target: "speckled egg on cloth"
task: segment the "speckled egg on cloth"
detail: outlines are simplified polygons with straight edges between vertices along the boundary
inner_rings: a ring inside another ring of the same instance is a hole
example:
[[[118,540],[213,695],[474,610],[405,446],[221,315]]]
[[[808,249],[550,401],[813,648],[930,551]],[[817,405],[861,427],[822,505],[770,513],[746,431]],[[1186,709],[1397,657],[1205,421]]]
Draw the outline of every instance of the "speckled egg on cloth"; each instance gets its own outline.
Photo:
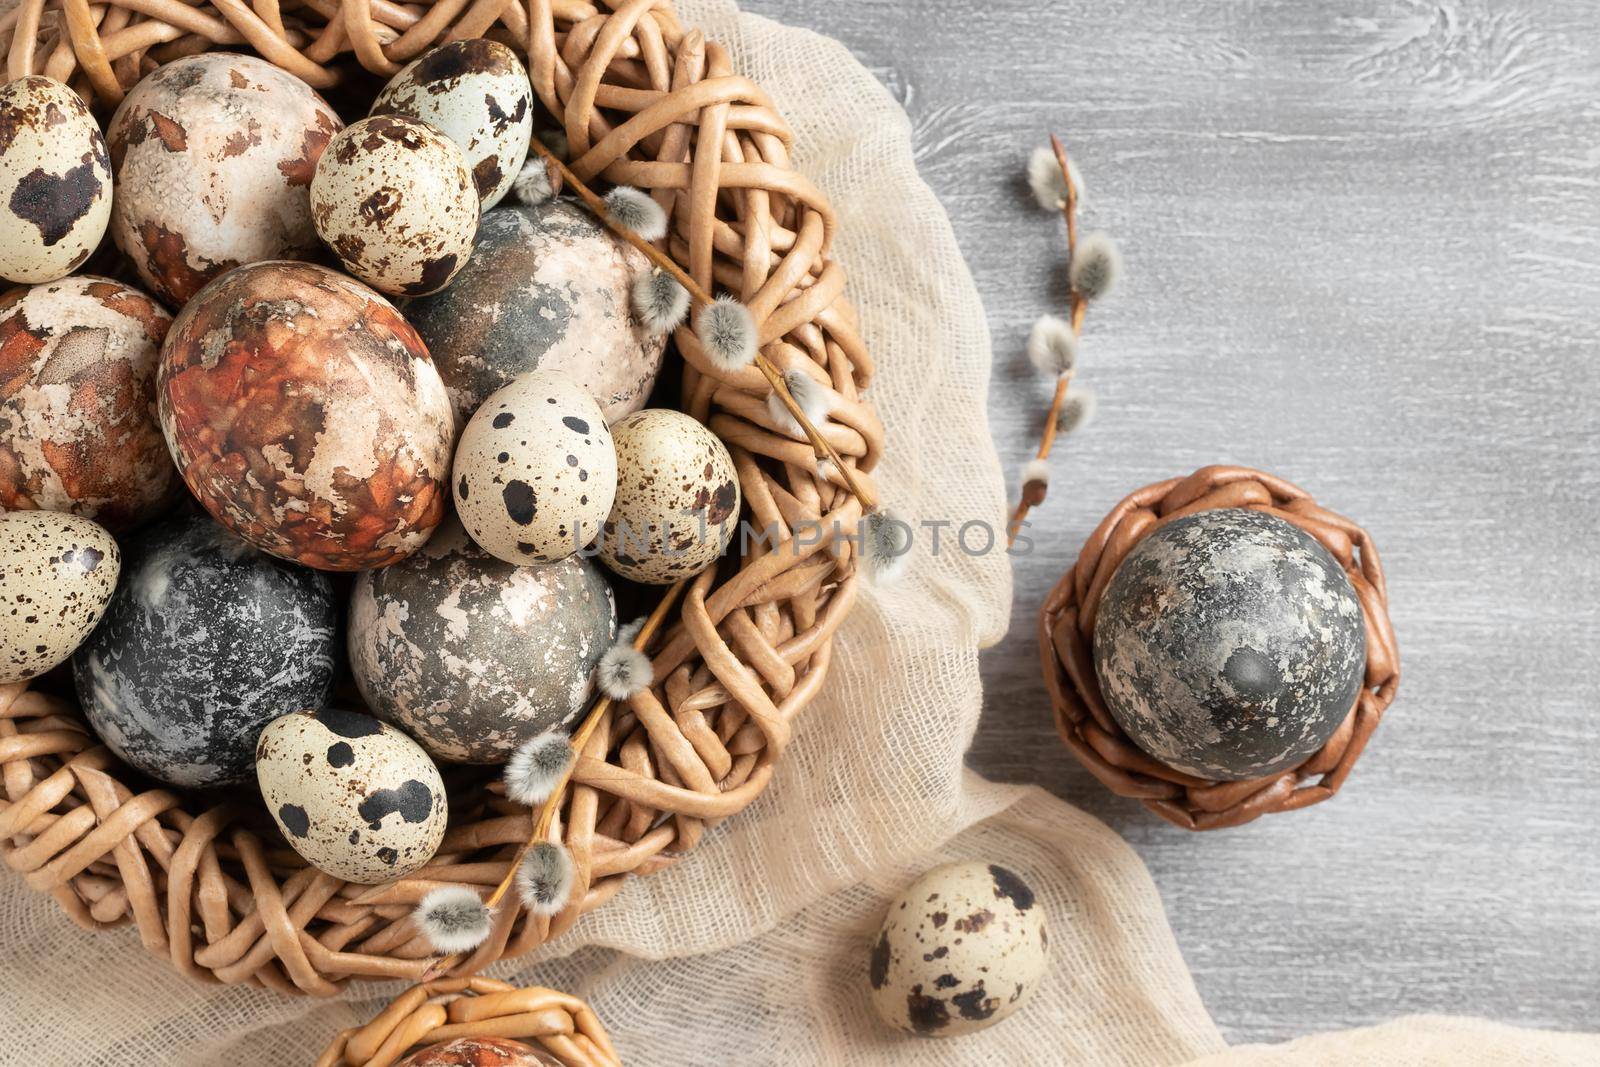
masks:
[[[41,76],[26,76],[0,86],[0,279],[16,283],[40,283],[62,278],[84,263],[100,243],[112,214],[112,167],[106,142],[92,115],[77,94],[60,82]]]
[[[312,866],[335,877],[359,884],[378,884],[409,875],[428,863],[441,844],[448,820],[447,796],[437,767],[412,738],[367,714],[336,708],[294,712],[273,721],[261,732],[256,751],[257,780],[268,809],[289,844]]]
[[[489,210],[506,195],[521,168],[528,151],[533,119],[532,87],[526,69],[509,46],[483,38],[467,38],[432,49],[405,66],[378,95],[370,114],[404,114],[423,120],[440,130],[462,149],[480,201],[480,210]]]
[[[86,718],[111,749],[132,766],[164,782],[191,788],[250,781],[257,735],[269,721],[289,711],[323,706],[332,691],[335,667],[336,602],[327,576],[270,558],[203,516],[187,516],[148,528],[130,542],[121,583],[102,622],[73,658],[74,683]]]
[[[644,406],[661,366],[666,340],[634,320],[630,300],[632,280],[650,268],[644,255],[613,235],[580,205],[565,199],[534,206],[506,206],[483,215],[470,259],[446,291],[410,302],[406,313],[429,346],[461,420],[466,420],[488,395],[522,373],[536,369],[563,372],[596,399],[609,422]]]
[[[1364,615],[1350,580],[1333,556],[1315,539],[1283,519],[1254,510],[1216,508],[1170,522],[1136,545],[1123,560],[1101,599],[1094,635],[1095,669],[1108,711],[1136,745],[1159,761],[1178,770],[1211,780],[1246,780],[1275,774],[1297,765],[1320,749],[1350,712],[1361,688],[1366,658]]]
[[[156,417],[155,380],[160,346],[172,318],[154,299],[116,281],[81,275],[0,294],[0,508],[69,511],[89,517],[114,530],[127,530],[154,516],[170,499],[178,481]]]
[[[503,763],[520,743],[549,728],[571,726],[592,692],[593,669],[617,634],[616,610],[610,588],[592,562],[575,556],[543,566],[518,566],[495,559],[472,542],[458,522],[451,520],[417,553],[395,565],[359,575],[350,603],[348,642],[350,665],[365,702],[378,716],[402,728],[439,759],[476,763]]]
[[[962,862],[939,867],[923,875],[892,902],[871,953],[869,971],[872,1004],[882,1019],[898,1029],[924,1036],[949,1036],[976,1031],[995,1024],[1024,1006],[1048,968],[1048,939],[1042,907],[1025,881],[1007,867],[981,862]]]
[[[318,165],[309,194],[316,231],[350,272],[381,291],[394,295],[417,296],[435,292],[447,286],[469,256],[480,216],[477,194],[461,148],[433,126],[405,115],[378,115],[358,121],[333,138]]]
[[[356,570],[390,564],[420,547],[443,517],[454,426],[446,393],[424,346],[396,309],[371,290],[331,270],[308,263],[276,262],[241,267],[216,280],[184,308],[166,337],[157,384],[162,429],[183,478],[212,515],[246,540],[276,555],[324,570]]]
[[[54,512],[24,511],[0,513],[0,685],[29,680],[64,662],[95,627],[103,615],[117,585],[121,556],[116,542],[106,530],[87,518]]]
[[[109,122],[107,136],[118,187],[111,225],[113,239],[151,290],[174,307],[180,307],[213,278],[233,266],[269,260],[310,258],[318,249],[307,196],[316,165],[331,136],[343,126],[336,114],[307,84],[261,58],[228,52],[213,52],[177,59],[156,68],[129,92]]]
[[[414,1053],[402,1062],[398,1067],[561,1067],[561,1061],[542,1050],[521,1042],[503,1038],[483,1037],[463,1037],[429,1046]]]
[[[456,510],[469,535],[491,555],[514,564],[543,564],[561,560],[594,540],[610,510],[617,483],[617,458],[610,431],[596,402],[566,375],[532,370],[490,395],[470,420],[458,443],[451,480]]]
[[[685,413],[664,409],[646,409],[624,417],[613,425],[618,471],[616,497],[600,542],[600,556],[610,569],[631,580],[646,584],[669,584],[707,569],[722,555],[738,526],[741,492],[736,469],[725,445],[705,426]]]

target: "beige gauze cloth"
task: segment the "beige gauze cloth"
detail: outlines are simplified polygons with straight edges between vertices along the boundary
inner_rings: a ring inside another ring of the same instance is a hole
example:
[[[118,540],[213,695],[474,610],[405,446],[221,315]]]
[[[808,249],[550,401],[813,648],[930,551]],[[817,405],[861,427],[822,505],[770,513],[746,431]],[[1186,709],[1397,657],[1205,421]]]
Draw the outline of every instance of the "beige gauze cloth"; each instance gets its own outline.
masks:
[[[656,1067],[744,1065],[1205,1064],[1542,1064],[1600,1062],[1600,1036],[1539,1034],[1464,1020],[1421,1018],[1269,1048],[1228,1049],[1196,993],[1148,873],[1132,850],[1104,825],[1036,788],[992,785],[962,767],[982,707],[977,652],[1002,638],[1010,605],[1010,570],[1003,554],[931,553],[925,536],[902,583],[867,592],[841,632],[829,682],[807,712],[769,790],[744,812],[715,829],[686,860],[629,886],[538,956],[496,966],[494,976],[567,990],[590,1000],[628,1063]],[[740,70],[762,84],[795,128],[795,160],[839,210],[838,254],[880,371],[871,393],[890,435],[878,480],[888,504],[909,518],[1002,522],[1006,493],[984,415],[991,355],[984,312],[943,210],[914,169],[908,119],[880,84],[835,41],[738,12],[722,0],[683,0],[683,16],[729,47]],[[0,1065],[307,1067],[340,1029],[365,1022],[402,989],[397,983],[353,985],[343,1001],[317,1001],[248,988],[196,985],[144,951],[131,929],[94,935],[75,928],[51,901],[5,873],[0,889]],[[934,1040],[898,1036],[876,1021],[867,999],[867,954],[888,899],[926,868],[957,858],[1000,859],[1027,878],[1048,910],[1052,970],[1022,1012],[981,1034]]]

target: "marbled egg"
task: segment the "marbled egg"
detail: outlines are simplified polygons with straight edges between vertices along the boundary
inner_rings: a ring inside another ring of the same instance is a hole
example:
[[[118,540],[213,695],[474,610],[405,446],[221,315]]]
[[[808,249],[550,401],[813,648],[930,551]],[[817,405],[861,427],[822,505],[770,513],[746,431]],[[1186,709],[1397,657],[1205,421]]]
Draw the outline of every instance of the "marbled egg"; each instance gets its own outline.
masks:
[[[483,215],[471,258],[446,291],[408,304],[407,315],[428,344],[463,422],[489,394],[525,371],[539,369],[564,373],[596,399],[609,422],[643,407],[655,383],[666,345],[666,336],[652,333],[634,319],[630,301],[631,283],[650,266],[644,255],[610,233],[580,205],[565,199],[535,206],[507,206]]]
[[[1271,775],[1293,767],[1319,750],[1349,713],[1359,693],[1365,668],[1365,617],[1347,574],[1321,544],[1286,520],[1252,510],[1218,508],[1168,522],[1128,553],[1110,582],[1100,604],[1094,635],[1095,667],[1107,709],[1137,746],[1171,768],[1211,780],[1245,780]]]
[[[328,707],[318,711],[296,711],[274,720],[262,731],[256,749],[256,775],[266,805],[287,841],[309,864],[326,873],[353,883],[376,884],[403,877],[423,867],[434,855],[443,839],[448,817],[447,795],[437,767],[419,745],[399,730],[364,713]]]
[[[336,604],[328,577],[266,556],[204,516],[187,516],[146,529],[129,544],[122,580],[102,622],[72,659],[77,694],[87,719],[107,745],[133,767],[170,784],[191,788],[250,781],[258,735],[268,722],[290,711],[323,706],[335,680]]]
[[[78,276],[5,292],[0,303],[0,508],[69,511],[95,519],[112,530],[127,530],[154,516],[170,499],[178,481],[156,418],[155,381],[160,346],[172,319],[150,296],[103,277]]]
[[[451,482],[457,511],[469,535],[491,555],[514,564],[542,564],[560,560],[593,541],[612,506],[617,480],[617,459],[610,431],[596,402],[567,376],[533,370],[491,394],[470,420],[458,443]]]
[[[316,229],[347,270],[379,290],[394,295],[417,296],[444,289],[469,257],[480,213],[477,194],[462,151],[454,142],[426,122],[403,115],[380,115],[361,120],[334,137],[319,163],[311,187],[311,206]]]
[[[463,1037],[429,1046],[414,1053],[401,1063],[399,1067],[562,1067],[561,1061],[542,1050],[521,1042],[503,1038],[483,1037]]]
[[[208,285],[177,317],[163,348],[157,385],[162,429],[185,482],[215,518],[252,543],[273,554],[324,570],[356,570],[389,564],[420,547],[444,516],[453,427],[448,397],[420,339],[393,306],[359,283],[318,265],[277,261],[238,268]]]
[[[0,513],[0,684],[30,680],[64,662],[95,627],[106,610],[116,588],[121,558],[116,542],[106,530],[87,518],[54,512],[26,511]]]
[[[1048,968],[1048,939],[1043,911],[1030,887],[1013,870],[982,862],[958,862],[928,871],[892,902],[871,953],[869,971],[872,1004],[882,1019],[897,1029],[925,1036],[948,1036],[972,1032],[993,1025],[1024,1006]]]
[[[600,542],[600,557],[612,570],[631,580],[647,584],[668,584],[703,571],[720,557],[738,528],[741,493],[737,473],[727,447],[699,421],[678,411],[648,408],[624,417],[612,426],[617,456],[617,493]]]
[[[112,212],[112,170],[106,142],[90,112],[76,93],[60,82],[41,76],[27,76],[0,86],[0,278],[17,283],[40,283],[62,278],[84,263],[99,245]]]
[[[117,192],[111,227],[113,239],[151,290],[174,307],[181,307],[211,279],[235,266],[269,260],[311,258],[318,249],[308,195],[315,168],[330,138],[343,126],[334,111],[304,82],[261,58],[229,52],[210,52],[165,62],[133,87],[111,118],[107,138],[116,170]]]
[[[485,38],[467,38],[432,49],[403,68],[377,97],[370,114],[404,114],[423,120],[440,130],[462,149],[480,200],[480,211],[491,208],[505,196],[521,168],[528,151],[532,127],[532,89],[526,69],[508,46]]]
[[[457,521],[447,521],[423,549],[397,564],[359,575],[350,604],[348,646],[352,670],[366,704],[380,717],[402,728],[439,759],[476,763],[503,763],[520,743],[551,727],[572,725],[590,696],[595,666],[616,635],[616,611],[611,589],[591,561],[575,556],[545,565],[519,566],[493,558],[470,540]]]

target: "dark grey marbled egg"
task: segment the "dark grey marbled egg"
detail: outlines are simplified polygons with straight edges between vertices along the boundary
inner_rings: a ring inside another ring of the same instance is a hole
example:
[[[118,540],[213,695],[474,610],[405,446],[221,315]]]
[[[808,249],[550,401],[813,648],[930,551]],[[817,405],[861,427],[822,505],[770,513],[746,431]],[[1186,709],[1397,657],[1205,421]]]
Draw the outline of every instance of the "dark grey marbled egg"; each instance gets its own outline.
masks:
[[[632,318],[631,282],[650,267],[644,255],[611,234],[578,203],[558,199],[535,207],[501,207],[482,216],[470,258],[445,291],[410,301],[405,314],[423,338],[443,378],[462,425],[493,391],[533,369],[564,372],[598,402],[609,422],[643,406],[655,382],[663,356],[666,337],[652,334]]]
[[[72,658],[76,690],[89,722],[108,746],[135,768],[173,785],[197,787],[239,783],[250,780],[257,736],[268,722],[287,712],[323,706],[330,694],[334,675],[336,609],[328,577],[259,552],[205,517],[180,518],[145,530],[127,546],[121,581],[101,624]]]
[[[617,632],[613,593],[591,560],[574,556],[547,565],[517,566],[493,558],[471,541],[457,521],[451,518],[420,551],[395,565],[360,574],[351,598],[348,646],[353,673],[368,706],[383,718],[403,728],[437,758],[474,763],[502,763],[521,742],[552,726],[571,726],[590,696],[594,669]]]
[[[1348,575],[1320,543],[1287,521],[1253,510],[1219,508],[1172,521],[1136,546],[1122,562],[1103,596],[1094,633],[1095,666],[1108,711],[1134,742],[1157,760],[1178,770],[1211,780],[1246,780],[1290,769],[1317,751],[1341,724],[1360,693],[1366,658],[1364,617]]]
[[[256,774],[262,797],[284,837],[307,862],[324,872],[354,883],[377,884],[403,877],[425,866],[440,846],[448,821],[448,803],[440,771],[416,742],[390,725],[365,714],[335,707],[313,712],[293,712],[276,719],[261,731],[256,750]]]

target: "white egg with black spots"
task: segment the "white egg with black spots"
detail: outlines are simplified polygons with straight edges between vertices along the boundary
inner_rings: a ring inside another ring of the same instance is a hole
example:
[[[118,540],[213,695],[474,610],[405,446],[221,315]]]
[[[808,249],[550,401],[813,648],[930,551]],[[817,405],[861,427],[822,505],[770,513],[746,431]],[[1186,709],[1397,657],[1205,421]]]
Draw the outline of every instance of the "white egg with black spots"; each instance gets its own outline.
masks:
[[[945,865],[923,875],[892,902],[870,956],[869,973],[872,1004],[883,1021],[900,1030],[924,1036],[948,1036],[972,1032],[995,1024],[1025,1005],[1048,969],[1048,939],[1042,907],[1025,881],[1012,870],[996,864],[969,861]]]
[[[261,733],[256,752],[256,773],[262,796],[285,839],[309,864],[326,873],[353,883],[376,884],[407,876],[428,864],[443,839],[448,817],[446,793],[438,768],[416,742],[392,726],[363,713],[328,707],[319,711],[295,711],[273,721]]]
[[[479,212],[477,193],[460,146],[428,123],[405,115],[377,115],[356,122],[331,138],[317,164],[310,190],[311,212],[316,231],[348,272],[389,295],[414,296],[436,292],[448,284],[468,258],[477,229]]]
[[[250,781],[257,737],[269,721],[290,711],[323,706],[334,684],[337,610],[328,576],[279,560],[255,548],[204,516],[187,516],[146,529],[129,541],[122,579],[102,622],[73,658],[74,682],[85,717],[107,745],[131,766],[163,782],[188,787],[231,785]]]
[[[501,764],[525,741],[549,729],[571,727],[593,693],[594,668],[616,637],[617,623],[613,594],[595,563],[576,555],[545,565],[517,566],[492,557],[472,542],[458,522],[449,519],[420,551],[396,564],[359,575],[350,602],[348,646],[352,671],[366,703],[378,716],[401,727],[440,760]]]
[[[614,572],[639,583],[664,585],[700,573],[719,559],[737,529],[741,497],[737,472],[727,448],[709,429],[689,415],[670,409],[644,409],[620,419],[611,426],[616,448],[618,473],[615,500],[600,543],[600,557]]]
[[[404,114],[423,120],[440,130],[462,149],[484,212],[499,202],[509,190],[527,155],[532,129],[533,106],[532,89],[526,69],[509,46],[483,38],[467,38],[432,49],[403,68],[378,95],[370,114]]]
[[[31,284],[61,279],[84,263],[99,245],[110,220],[113,199],[111,162],[106,142],[87,106],[67,85],[46,76],[25,76],[0,87],[0,280]]]
[[[492,556],[513,564],[544,564],[563,559],[594,540],[611,510],[617,482],[617,460],[612,434],[596,401],[564,375],[532,370],[491,394],[471,417],[457,446],[451,483],[458,516],[472,539]]]
[[[0,683],[8,684],[32,679],[65,661],[93,630],[105,612],[117,585],[122,556],[112,535],[92,520],[65,513],[38,511],[0,513]]]

